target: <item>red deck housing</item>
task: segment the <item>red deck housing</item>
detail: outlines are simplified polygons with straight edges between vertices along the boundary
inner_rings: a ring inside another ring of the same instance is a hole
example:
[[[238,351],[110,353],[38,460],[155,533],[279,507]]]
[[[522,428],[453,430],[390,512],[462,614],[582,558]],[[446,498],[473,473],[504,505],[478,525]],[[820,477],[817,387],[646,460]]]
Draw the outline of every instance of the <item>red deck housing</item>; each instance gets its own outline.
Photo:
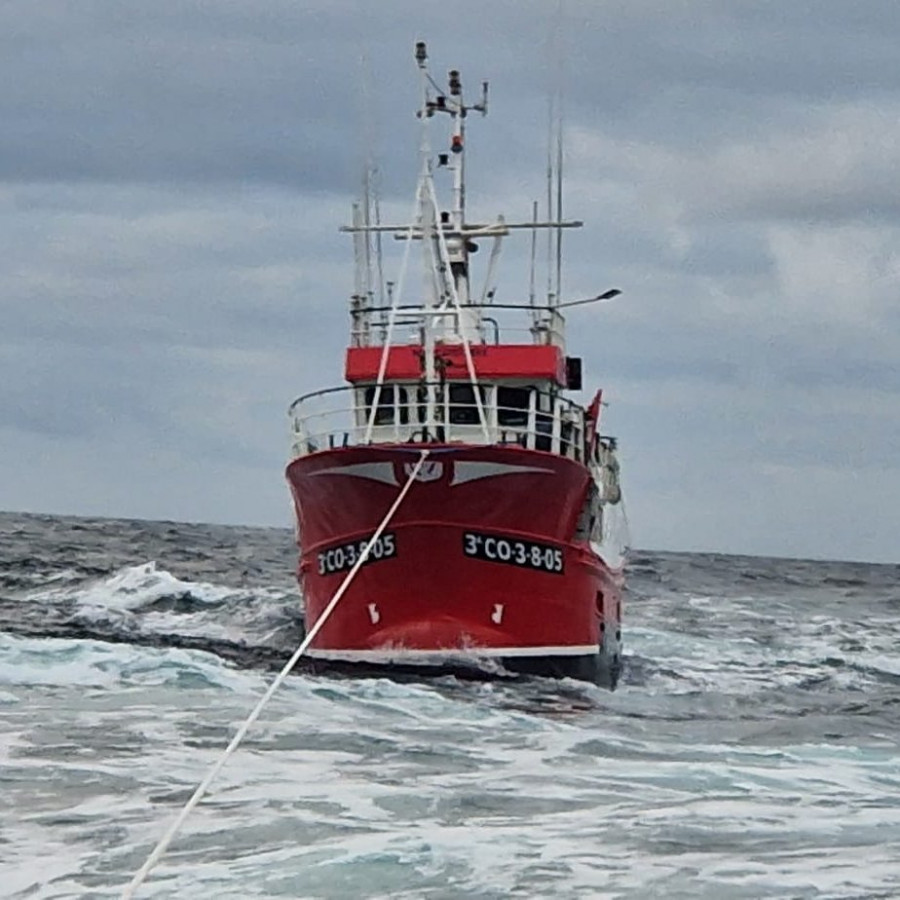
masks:
[[[566,363],[562,349],[553,345],[497,345],[471,344],[470,348],[476,374],[481,379],[520,379],[551,380],[561,386],[566,386]],[[396,381],[412,381],[423,377],[423,348],[419,345],[395,345],[390,347],[385,379]],[[345,377],[350,383],[371,382],[377,381],[383,347],[350,347],[346,354]],[[435,353],[445,379],[467,379],[469,375],[463,346],[458,344],[438,344]]]

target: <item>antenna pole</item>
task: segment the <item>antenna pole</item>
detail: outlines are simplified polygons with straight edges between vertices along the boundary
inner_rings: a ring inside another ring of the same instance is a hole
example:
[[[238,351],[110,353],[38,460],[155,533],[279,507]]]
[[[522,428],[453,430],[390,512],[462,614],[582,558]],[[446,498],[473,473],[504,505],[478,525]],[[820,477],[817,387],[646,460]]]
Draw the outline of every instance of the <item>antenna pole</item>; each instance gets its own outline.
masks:
[[[384,306],[385,300],[385,286],[383,256],[382,233],[376,230],[375,235],[376,268],[377,274],[379,304]],[[377,191],[374,200],[374,220],[376,228],[381,225],[380,202],[380,197]]]
[[[563,213],[563,141],[562,98],[560,97],[558,103],[559,107],[558,112],[556,151],[556,215],[557,219],[556,236],[556,303],[560,303],[561,292],[562,244],[562,229],[561,225]]]
[[[362,205],[363,209],[362,221],[370,233],[365,246],[366,284],[366,295],[371,298],[375,296],[376,283],[379,304],[383,306],[385,302],[382,237],[377,227],[381,224],[380,213],[380,171],[375,158],[378,143],[376,110],[373,106],[369,86],[373,81],[368,55],[363,53],[360,58],[360,71],[362,83],[361,93],[363,109],[365,147],[364,152]]]
[[[555,33],[556,55],[556,177],[556,214],[558,223],[562,223],[563,207],[563,183],[564,139],[563,133],[565,73],[564,64],[564,13],[563,0],[559,0]],[[561,303],[562,239],[562,226],[558,224],[556,230],[556,304]]]
[[[554,112],[555,100],[552,90],[548,100],[547,166],[546,206],[547,212],[547,221],[552,223],[553,217],[553,126],[555,118]],[[553,235],[552,230],[548,228],[547,237],[547,304],[553,306]]]
[[[529,287],[529,303],[534,308],[536,299],[535,290],[537,231],[536,225],[538,221],[538,201],[534,200],[532,206],[532,218],[531,241],[530,264]]]
[[[372,195],[371,174],[371,163],[367,161],[364,174],[363,186],[362,220],[366,227],[371,226],[371,199]],[[368,297],[372,295],[373,266],[372,253],[372,236],[371,232],[366,235],[364,246],[365,286],[365,292]]]

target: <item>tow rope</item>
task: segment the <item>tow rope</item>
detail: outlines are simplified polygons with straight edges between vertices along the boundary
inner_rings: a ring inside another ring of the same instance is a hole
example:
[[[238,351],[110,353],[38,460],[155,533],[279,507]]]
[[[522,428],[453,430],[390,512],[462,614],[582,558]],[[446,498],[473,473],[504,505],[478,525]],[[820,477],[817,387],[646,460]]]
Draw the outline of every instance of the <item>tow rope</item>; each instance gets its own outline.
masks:
[[[370,552],[397,511],[431,451],[424,448],[410,473],[402,489],[336,592],[292,656],[273,681],[255,707],[237,731],[229,744],[201,782],[180,812],[121,895],[121,900],[130,900],[151,871],[158,863],[190,814],[206,793],[212,782],[235,751],[272,697],[285,680],[321,629],[369,556]]]

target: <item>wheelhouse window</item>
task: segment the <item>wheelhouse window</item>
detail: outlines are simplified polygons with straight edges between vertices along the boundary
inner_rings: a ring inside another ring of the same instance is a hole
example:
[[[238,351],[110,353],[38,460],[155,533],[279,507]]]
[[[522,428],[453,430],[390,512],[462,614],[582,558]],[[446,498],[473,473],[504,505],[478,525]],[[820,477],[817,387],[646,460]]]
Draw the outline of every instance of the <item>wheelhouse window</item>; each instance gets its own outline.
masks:
[[[499,386],[497,390],[498,422],[501,426],[524,427],[528,425],[528,414],[530,402],[531,388],[523,387],[509,387]]]
[[[407,424],[409,420],[408,398],[406,388],[398,386],[386,384],[381,387],[378,397],[378,405],[375,411],[374,424],[378,425],[395,424],[395,410],[399,415],[399,424]],[[367,419],[372,413],[372,407],[375,402],[377,386],[369,386],[365,392],[365,407]]]
[[[450,424],[471,425],[479,425],[479,412],[473,385],[464,383],[458,383],[448,385],[448,412]],[[479,397],[483,409],[485,403],[483,389],[479,386]]]

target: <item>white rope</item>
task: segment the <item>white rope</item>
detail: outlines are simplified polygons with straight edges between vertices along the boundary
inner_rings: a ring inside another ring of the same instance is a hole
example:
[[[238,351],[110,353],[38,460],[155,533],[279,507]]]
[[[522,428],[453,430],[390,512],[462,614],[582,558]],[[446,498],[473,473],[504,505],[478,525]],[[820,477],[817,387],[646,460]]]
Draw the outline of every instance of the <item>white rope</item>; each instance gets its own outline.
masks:
[[[406,237],[406,241],[396,291],[393,295],[388,318],[388,326],[383,345],[373,398],[364,436],[364,443],[370,443],[379,405],[388,364],[393,331],[403,289],[414,232],[416,225],[422,226],[421,213],[423,186],[428,174],[428,160],[431,152],[428,138],[426,109],[428,100],[427,85],[427,71],[423,70],[422,89],[423,93],[421,113],[420,170],[416,185],[415,198]],[[395,409],[398,404],[398,395],[395,389],[394,394]]]
[[[469,376],[480,423],[486,443],[490,444],[491,440],[485,412],[481,398],[481,394],[470,346],[461,317],[462,312],[456,285],[452,276],[447,280],[453,305],[457,315],[457,326],[462,343]],[[442,228],[436,228],[438,248],[444,270],[449,272],[450,266],[449,251],[447,247],[445,235]],[[430,194],[430,198],[436,213],[439,206],[433,179],[429,178],[427,184]]]
[[[367,558],[404,499],[430,451],[424,448],[402,489],[357,560],[328,604],[293,655],[274,680],[256,706],[238,730],[227,747],[198,786],[175,820],[122,893],[121,900],[129,900],[161,858],[191,812],[201,800],[214,779],[234,752],[271,698],[284,681],[319,632]]]
[[[400,301],[403,291],[415,226],[415,221],[420,203],[419,199],[423,175],[417,180],[416,197],[405,239],[406,244],[402,258],[396,290],[393,294],[386,332],[380,358],[374,394],[365,432],[364,443],[370,443],[379,405],[390,353],[391,342]],[[394,402],[398,400],[395,395]]]

